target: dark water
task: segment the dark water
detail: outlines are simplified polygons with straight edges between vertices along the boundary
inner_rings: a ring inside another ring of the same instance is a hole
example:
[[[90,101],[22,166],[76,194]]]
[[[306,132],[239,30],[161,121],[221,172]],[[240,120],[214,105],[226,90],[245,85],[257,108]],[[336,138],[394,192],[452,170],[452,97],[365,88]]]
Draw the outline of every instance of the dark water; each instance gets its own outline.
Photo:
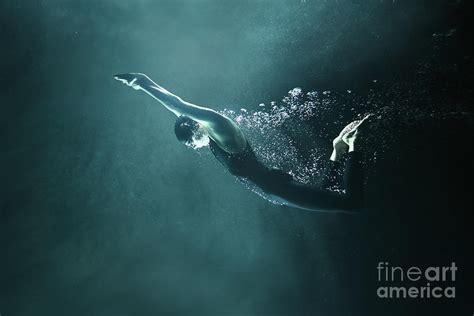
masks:
[[[465,1],[336,0],[332,1],[143,1],[5,1],[1,3],[0,93],[2,150],[0,297],[0,315],[439,315],[472,314],[472,105],[472,3]],[[173,133],[173,116],[149,98],[114,82],[113,74],[131,71],[147,73],[156,81],[189,101],[212,107],[237,119],[264,161],[292,172],[299,180],[315,184],[330,152],[330,141],[346,123],[366,113],[374,113],[364,145],[366,155],[367,211],[354,216],[306,212],[271,205],[236,183],[206,150],[195,152],[176,143]],[[384,300],[377,298],[377,263],[382,261],[404,266],[444,266],[454,261],[459,266],[455,299],[416,299]]]

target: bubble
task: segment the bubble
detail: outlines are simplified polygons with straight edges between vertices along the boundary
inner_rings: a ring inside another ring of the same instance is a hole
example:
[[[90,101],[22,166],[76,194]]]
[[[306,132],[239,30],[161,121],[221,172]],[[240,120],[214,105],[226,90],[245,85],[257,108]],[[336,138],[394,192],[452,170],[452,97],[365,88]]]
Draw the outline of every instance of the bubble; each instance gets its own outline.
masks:
[[[434,120],[440,121],[455,118],[469,118],[472,122],[472,115],[464,110],[469,107],[469,98],[451,99],[448,94],[441,97],[432,98],[442,89],[432,83],[432,78],[441,77],[433,75],[433,69],[439,72],[440,67],[433,65],[433,60],[419,62],[419,67],[412,71],[417,75],[413,80],[388,84],[386,82],[377,84],[375,88],[362,92],[353,89],[314,91],[305,92],[299,87],[292,88],[280,101],[271,101],[269,106],[264,106],[263,102],[246,110],[242,109],[238,114],[230,110],[223,110],[223,114],[235,120],[246,136],[259,159],[269,167],[281,169],[289,173],[299,182],[313,184],[318,184],[329,162],[328,158],[332,150],[332,141],[347,124],[363,117],[368,113],[374,114],[367,123],[369,131],[365,133],[362,142],[366,155],[368,164],[377,163],[383,156],[403,134],[408,132],[413,127],[420,126]],[[337,185],[330,189],[337,191],[342,189]],[[378,79],[373,79],[373,83],[377,83]]]

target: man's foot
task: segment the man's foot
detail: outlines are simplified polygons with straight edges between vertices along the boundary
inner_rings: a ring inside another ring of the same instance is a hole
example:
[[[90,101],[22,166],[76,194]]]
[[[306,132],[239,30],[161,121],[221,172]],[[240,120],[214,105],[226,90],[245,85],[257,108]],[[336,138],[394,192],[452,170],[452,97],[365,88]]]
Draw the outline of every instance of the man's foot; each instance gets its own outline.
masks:
[[[342,131],[333,141],[333,151],[331,155],[330,160],[335,161],[339,161],[343,154],[347,153],[349,149],[349,148],[348,144],[343,140],[343,136]]]
[[[363,123],[373,114],[367,114],[363,119],[354,121],[345,126],[338,136],[333,140],[333,151],[331,155],[330,160],[335,161],[339,160],[345,153],[349,152],[354,151],[356,135],[358,129],[364,127],[366,124]]]
[[[358,141],[357,140],[360,133],[364,131],[367,127],[367,119],[372,116],[372,114],[368,114],[361,120],[355,121],[353,126],[352,129],[342,136],[342,140],[348,145],[348,152],[352,152],[356,150],[357,145]]]

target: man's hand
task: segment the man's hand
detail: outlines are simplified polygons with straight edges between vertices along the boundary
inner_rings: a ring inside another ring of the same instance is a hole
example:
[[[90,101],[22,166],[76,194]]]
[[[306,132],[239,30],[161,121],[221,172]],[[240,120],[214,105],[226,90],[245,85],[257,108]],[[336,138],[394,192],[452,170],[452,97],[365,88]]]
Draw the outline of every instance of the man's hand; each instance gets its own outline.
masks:
[[[143,74],[139,73],[128,73],[126,74],[119,74],[114,76],[114,80],[115,79],[136,90],[140,90],[143,86],[151,82],[151,79],[147,76]]]

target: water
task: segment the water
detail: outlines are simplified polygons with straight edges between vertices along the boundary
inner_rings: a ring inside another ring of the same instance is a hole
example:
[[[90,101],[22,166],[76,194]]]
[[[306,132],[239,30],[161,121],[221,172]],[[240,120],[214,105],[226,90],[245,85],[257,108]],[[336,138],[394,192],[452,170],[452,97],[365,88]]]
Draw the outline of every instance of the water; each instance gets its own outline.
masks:
[[[339,130],[350,122],[362,118],[368,114],[373,114],[369,121],[369,131],[360,137],[364,143],[365,159],[368,164],[376,164],[377,157],[384,154],[403,134],[417,126],[440,124],[449,121],[459,121],[472,126],[473,120],[472,114],[469,110],[471,99],[450,97],[436,98],[432,78],[438,75],[437,68],[446,71],[437,59],[440,47],[447,46],[450,37],[457,31],[453,28],[445,33],[432,35],[432,43],[431,60],[423,59],[413,71],[415,78],[409,81],[380,84],[377,79],[373,79],[368,91],[362,94],[352,90],[340,91],[312,91],[304,92],[300,87],[293,88],[281,101],[271,101],[267,104],[262,103],[249,109],[243,108],[239,110],[222,110],[222,114],[233,119],[244,132],[258,156],[266,165],[285,170],[294,176],[300,182],[317,185],[326,167],[331,150],[331,140],[337,136]]]
[[[2,135],[0,221],[0,315],[13,315],[429,315],[472,314],[472,177],[472,3],[467,1],[354,1],[350,0],[262,1],[155,1],[4,1],[0,3],[2,49],[0,53],[0,130]],[[289,171],[300,181],[316,185],[331,151],[331,141],[348,122],[373,112],[369,133],[364,136],[367,200],[367,210],[358,216],[322,214],[275,206],[253,194],[227,173],[209,151],[188,149],[176,142],[173,132],[174,117],[148,97],[115,82],[113,74],[133,71],[147,73],[155,81],[189,101],[214,108],[238,121],[259,157],[268,165]],[[455,260],[459,268],[458,299],[451,301],[386,301],[376,298],[376,267],[379,260],[406,266],[446,265]]]

